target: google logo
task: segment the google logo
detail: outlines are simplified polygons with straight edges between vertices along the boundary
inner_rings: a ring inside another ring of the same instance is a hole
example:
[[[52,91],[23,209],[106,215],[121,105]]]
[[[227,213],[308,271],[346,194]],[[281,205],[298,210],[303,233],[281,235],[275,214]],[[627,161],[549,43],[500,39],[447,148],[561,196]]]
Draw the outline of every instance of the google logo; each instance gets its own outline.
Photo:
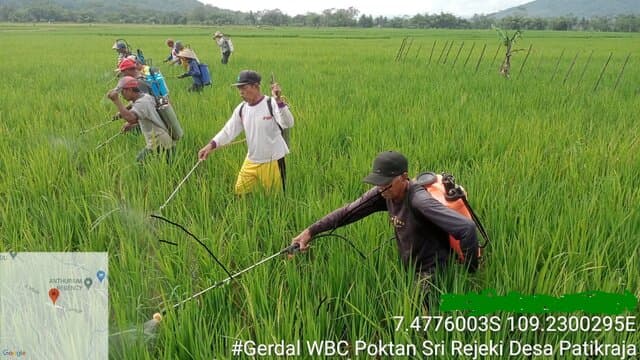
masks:
[[[26,357],[27,354],[26,351],[21,350],[13,351],[15,350],[4,349],[1,354],[4,356],[15,357]]]

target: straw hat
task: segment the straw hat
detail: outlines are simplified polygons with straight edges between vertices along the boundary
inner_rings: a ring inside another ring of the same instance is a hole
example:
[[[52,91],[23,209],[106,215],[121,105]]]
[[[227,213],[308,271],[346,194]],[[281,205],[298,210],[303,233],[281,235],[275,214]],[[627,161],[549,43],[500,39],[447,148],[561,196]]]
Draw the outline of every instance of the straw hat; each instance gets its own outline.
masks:
[[[186,48],[182,50],[176,55],[179,57],[183,57],[197,60],[197,57],[195,53],[191,49],[187,48]]]
[[[213,37],[215,38],[222,37],[223,35],[220,31],[216,31]]]

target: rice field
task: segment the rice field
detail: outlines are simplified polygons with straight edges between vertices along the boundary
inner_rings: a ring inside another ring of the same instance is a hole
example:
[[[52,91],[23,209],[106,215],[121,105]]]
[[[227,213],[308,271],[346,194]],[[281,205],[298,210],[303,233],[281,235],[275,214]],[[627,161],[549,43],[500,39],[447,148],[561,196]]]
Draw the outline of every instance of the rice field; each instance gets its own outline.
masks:
[[[30,24],[0,24],[0,47],[6,51],[0,64],[0,171],[0,251],[107,251],[109,255],[110,334],[139,328],[155,314],[228,276],[202,246],[175,227],[151,217],[197,161],[197,152],[222,127],[241,98],[231,85],[240,69],[254,69],[262,74],[265,93],[271,72],[282,85],[296,120],[287,161],[288,193],[271,196],[258,193],[241,199],[233,194],[233,186],[247,148],[243,143],[218,150],[199,166],[162,213],[199,237],[232,274],[288,247],[292,238],[322,215],[356,198],[369,187],[361,182],[377,152],[394,149],[407,155],[411,176],[423,171],[450,172],[467,189],[470,201],[492,238],[479,273],[471,275],[452,263],[439,284],[440,294],[461,294],[492,289],[497,294],[549,295],[555,297],[589,291],[640,295],[640,147],[638,123],[640,104],[640,35],[631,33],[525,32],[512,59],[512,77],[507,80],[497,74],[503,55],[495,31],[467,31],[362,29],[236,28]],[[449,350],[453,342],[484,344],[513,341],[558,346],[563,341],[640,345],[639,332],[541,331],[510,331],[505,325],[496,331],[398,329],[395,317],[410,319],[426,315],[414,279],[400,265],[391,227],[383,214],[377,214],[335,232],[351,241],[333,237],[318,239],[309,252],[292,257],[280,256],[166,314],[153,337],[112,338],[110,348],[113,359],[228,359],[236,340],[273,344],[328,340],[343,341],[339,358],[391,358],[391,354],[356,352],[357,343],[445,344],[447,352],[431,354],[443,359],[459,358]],[[134,156],[144,145],[141,136],[120,135],[97,151],[95,147],[120,131],[118,122],[80,134],[110,118],[116,110],[104,94],[115,85],[116,58],[111,46],[116,38],[124,38],[160,68],[169,86],[171,100],[185,131],[172,166],[158,159],[138,167]],[[189,79],[177,79],[180,69],[160,63],[169,54],[164,42],[168,36],[186,42],[210,68],[214,84],[199,94],[188,93]],[[235,49],[228,65],[221,65],[219,51],[211,37],[217,29],[231,35]],[[428,316],[463,316],[463,312],[442,312],[436,304]],[[635,317],[635,329],[640,328],[638,306],[622,315]],[[492,314],[504,324],[514,312],[499,311]],[[304,346],[298,358],[316,358]],[[508,358],[505,354],[488,354],[480,358]],[[427,358],[396,353],[396,358]],[[563,358],[585,358],[569,351]],[[509,358],[527,358],[523,352]]]

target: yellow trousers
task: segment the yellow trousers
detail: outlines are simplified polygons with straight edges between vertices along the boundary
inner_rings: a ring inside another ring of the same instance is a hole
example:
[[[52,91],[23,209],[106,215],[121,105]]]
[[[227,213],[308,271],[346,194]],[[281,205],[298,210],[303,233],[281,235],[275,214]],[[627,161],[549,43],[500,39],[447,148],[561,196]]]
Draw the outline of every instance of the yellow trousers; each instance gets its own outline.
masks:
[[[247,159],[244,160],[242,167],[238,175],[234,190],[237,195],[243,195],[254,191],[256,187],[260,187],[268,192],[274,191],[279,192],[284,190],[284,159],[276,160],[266,163],[254,163]]]

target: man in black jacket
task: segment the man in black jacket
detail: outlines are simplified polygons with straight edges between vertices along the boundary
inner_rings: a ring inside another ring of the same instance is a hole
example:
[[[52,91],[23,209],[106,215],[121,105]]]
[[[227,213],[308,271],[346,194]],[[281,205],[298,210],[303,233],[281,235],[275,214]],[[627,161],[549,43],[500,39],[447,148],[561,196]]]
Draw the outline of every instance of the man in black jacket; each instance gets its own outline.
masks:
[[[378,211],[387,211],[394,230],[400,257],[406,267],[413,265],[420,280],[430,280],[437,268],[442,269],[448,261],[451,251],[448,239],[449,233],[459,240],[465,257],[465,262],[469,272],[476,272],[478,265],[478,242],[475,223],[457,212],[447,207],[431,196],[422,186],[414,184],[408,178],[408,160],[401,154],[391,150],[378,154],[373,163],[373,170],[363,181],[376,186],[353,202],[328,214],[310,226],[293,239],[292,244],[298,244],[301,251],[305,251],[315,235],[352,223]]]

